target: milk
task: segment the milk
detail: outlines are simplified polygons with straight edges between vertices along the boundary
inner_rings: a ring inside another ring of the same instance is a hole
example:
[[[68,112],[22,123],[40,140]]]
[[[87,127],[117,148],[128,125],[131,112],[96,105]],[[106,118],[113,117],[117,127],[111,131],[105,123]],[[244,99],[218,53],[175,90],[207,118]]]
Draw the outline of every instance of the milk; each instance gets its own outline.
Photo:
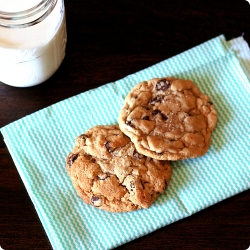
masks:
[[[23,11],[35,6],[41,2],[41,0],[21,0],[23,1],[17,0],[0,0],[0,10],[6,12],[16,12]]]
[[[37,24],[26,28],[20,28],[20,29],[0,27],[0,82],[13,86],[22,87],[27,87],[36,85],[45,81],[52,76],[59,67],[65,55],[66,39],[66,26],[64,8],[64,4],[62,0],[58,0],[55,7],[49,15],[44,20]],[[0,0],[0,10],[8,12],[18,11],[22,11],[39,3],[42,0]]]

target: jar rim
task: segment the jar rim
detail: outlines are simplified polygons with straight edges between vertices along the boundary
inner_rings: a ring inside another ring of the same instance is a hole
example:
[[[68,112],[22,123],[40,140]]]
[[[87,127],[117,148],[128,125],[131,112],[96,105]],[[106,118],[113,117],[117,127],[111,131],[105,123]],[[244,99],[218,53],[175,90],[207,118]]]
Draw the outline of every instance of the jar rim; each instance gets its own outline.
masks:
[[[43,20],[51,13],[55,6],[58,0],[43,0],[36,5],[35,6],[23,11],[13,12],[0,11],[0,27],[11,28],[24,28],[35,25],[35,24],[39,23]]]

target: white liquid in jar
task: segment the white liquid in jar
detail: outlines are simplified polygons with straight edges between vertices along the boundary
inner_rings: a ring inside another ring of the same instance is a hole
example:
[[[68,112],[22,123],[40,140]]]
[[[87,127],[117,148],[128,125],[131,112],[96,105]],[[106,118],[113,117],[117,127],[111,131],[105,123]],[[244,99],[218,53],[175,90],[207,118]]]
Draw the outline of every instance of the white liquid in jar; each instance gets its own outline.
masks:
[[[65,55],[66,39],[66,25],[63,1],[58,0],[56,5],[52,12],[41,22],[33,26],[19,29],[0,27],[0,82],[13,86],[22,87],[27,87],[36,85],[42,83],[52,76],[59,67]],[[40,2],[42,0],[24,0],[26,1],[14,0],[8,1],[4,0],[0,0],[0,10],[10,12],[17,11],[21,11]]]

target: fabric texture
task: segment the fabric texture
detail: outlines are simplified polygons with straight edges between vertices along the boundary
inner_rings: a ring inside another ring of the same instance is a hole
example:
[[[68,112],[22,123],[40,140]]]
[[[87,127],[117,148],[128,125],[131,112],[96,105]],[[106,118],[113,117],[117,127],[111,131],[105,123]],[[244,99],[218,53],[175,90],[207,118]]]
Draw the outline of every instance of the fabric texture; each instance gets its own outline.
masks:
[[[250,140],[250,121],[249,117],[250,105],[250,53],[249,48],[242,36],[227,42],[223,34],[176,56],[119,80],[85,92],[62,101],[16,121],[2,128],[1,132],[19,173],[54,249],[108,249],[113,248],[191,215],[216,203],[250,188],[250,162],[249,158]],[[76,194],[65,168],[65,158],[72,149],[76,137],[95,125],[104,125],[117,124],[117,119],[125,97],[132,87],[143,80],[165,76],[170,76],[193,80],[202,92],[210,96],[218,114],[218,122],[212,136],[211,146],[207,154],[198,158],[172,162],[173,174],[170,184],[165,194],[159,196],[156,202],[148,209],[125,213],[111,213],[97,209],[84,203]]]

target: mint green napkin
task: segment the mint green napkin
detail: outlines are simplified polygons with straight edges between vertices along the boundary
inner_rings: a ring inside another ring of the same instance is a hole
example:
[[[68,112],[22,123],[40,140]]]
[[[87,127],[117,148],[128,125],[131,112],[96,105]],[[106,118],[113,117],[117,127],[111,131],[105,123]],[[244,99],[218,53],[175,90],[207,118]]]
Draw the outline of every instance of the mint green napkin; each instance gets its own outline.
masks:
[[[223,36],[219,36],[183,53],[119,80],[80,94],[60,102],[1,128],[4,139],[21,177],[54,249],[108,249],[113,248],[165,226],[197,212],[220,201],[250,188],[250,163],[249,159],[250,139],[249,105],[250,101],[250,54],[248,46],[242,37],[227,42]],[[210,96],[218,113],[218,123],[212,137],[212,144],[207,154],[203,157],[173,162],[173,174],[170,186],[164,195],[160,196],[150,209],[126,213],[111,213],[99,210],[82,202],[75,192],[65,169],[65,157],[73,147],[75,137],[95,125],[117,123],[118,112],[123,105],[124,98],[133,86],[144,80],[168,75],[178,77],[192,79],[202,91]]]

